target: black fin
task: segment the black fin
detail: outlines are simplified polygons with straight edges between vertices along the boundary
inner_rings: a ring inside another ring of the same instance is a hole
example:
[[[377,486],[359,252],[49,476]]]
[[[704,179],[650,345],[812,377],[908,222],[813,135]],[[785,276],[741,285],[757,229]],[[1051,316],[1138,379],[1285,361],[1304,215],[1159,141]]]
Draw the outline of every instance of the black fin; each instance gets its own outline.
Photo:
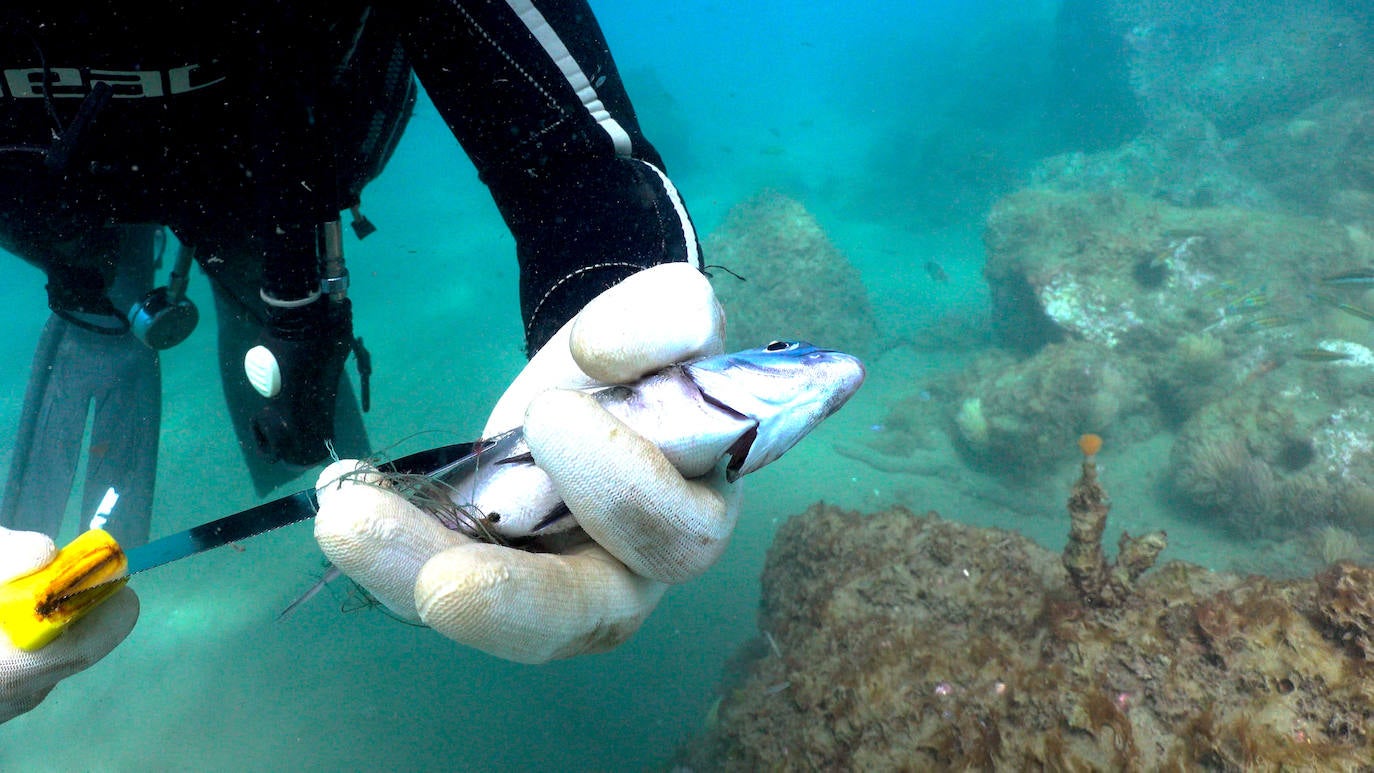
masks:
[[[542,530],[565,517],[570,516],[571,512],[565,504],[560,502],[552,511],[532,527],[531,532],[537,532]]]
[[[526,451],[525,453],[504,458],[497,461],[496,464],[500,465],[525,463],[534,464],[532,453]]]

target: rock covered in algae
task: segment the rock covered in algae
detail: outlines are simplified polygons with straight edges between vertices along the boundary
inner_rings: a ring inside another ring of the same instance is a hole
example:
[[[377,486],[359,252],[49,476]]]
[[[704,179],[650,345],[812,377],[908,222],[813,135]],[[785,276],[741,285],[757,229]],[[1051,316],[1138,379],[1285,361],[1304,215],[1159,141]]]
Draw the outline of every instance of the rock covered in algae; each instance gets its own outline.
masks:
[[[969,461],[998,474],[1028,475],[1049,469],[1075,454],[1074,438],[1088,430],[1109,432],[1117,439],[1152,435],[1160,425],[1159,414],[1149,398],[1149,370],[1142,361],[1116,355],[1085,341],[1069,341],[1044,347],[1036,356],[1017,361],[996,353],[980,357],[955,379],[958,398],[948,406],[953,415],[952,432]],[[887,421],[897,423],[897,413],[910,406],[895,406]]]
[[[988,251],[985,273],[998,326],[995,332],[1002,344],[1031,351],[1063,338],[1079,339],[1155,363],[1184,336],[1207,331],[1231,351],[1297,334],[1320,336],[1329,305],[1316,299],[1310,287],[1316,278],[1356,266],[1356,247],[1344,227],[1292,216],[1227,207],[1181,208],[1131,193],[1068,193],[1028,188],[1001,199],[989,215],[983,237]],[[1293,349],[1311,345],[1306,338]]]
[[[721,265],[744,280],[717,270],[712,284],[728,313],[727,346],[729,350],[759,346],[779,336],[804,340],[862,355],[872,353],[876,347],[877,329],[865,287],[857,270],[827,236],[816,218],[798,201],[776,192],[765,191],[732,208],[719,228],[706,241],[704,248],[709,263]]]
[[[1168,485],[1175,500],[1243,535],[1285,538],[1331,526],[1367,536],[1374,527],[1374,404],[1369,393],[1374,356],[1363,362],[1355,359],[1324,363],[1291,360],[1258,377],[1234,386],[1228,394],[1206,405],[1180,426],[1171,453]]]
[[[1344,644],[1351,654],[1368,662],[1374,662],[1374,641],[1370,638],[1374,630],[1374,570],[1348,562],[1342,561],[1331,566],[1317,575],[1318,594],[1317,603],[1317,618],[1337,640]]]
[[[1369,570],[1344,569],[1319,584],[1214,573],[1175,561],[1142,576],[1131,595],[1113,607],[1088,607],[1069,588],[1059,556],[1012,532],[976,528],[896,508],[868,516],[818,504],[782,526],[767,559],[759,623],[767,638],[745,648],[702,737],[679,755],[682,766],[697,770],[1333,770],[1369,769],[1374,676],[1362,652],[1374,619],[1368,599]]]
[[[1374,71],[1370,55],[1367,4],[1336,2],[1276,3],[1265,0],[1227,0],[1209,5],[1207,14],[1198,13],[1196,4],[1171,0],[1106,0],[1102,14],[1110,31],[1124,48],[1130,82],[1141,107],[1153,125],[1176,124],[1188,117],[1212,127],[1222,137],[1231,137],[1277,113],[1288,113],[1327,96],[1358,93]]]

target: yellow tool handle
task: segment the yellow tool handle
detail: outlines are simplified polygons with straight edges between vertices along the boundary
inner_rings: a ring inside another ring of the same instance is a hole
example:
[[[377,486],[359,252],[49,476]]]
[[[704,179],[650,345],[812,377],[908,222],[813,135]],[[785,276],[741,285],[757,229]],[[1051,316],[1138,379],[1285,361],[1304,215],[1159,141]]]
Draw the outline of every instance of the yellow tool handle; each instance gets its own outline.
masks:
[[[53,561],[44,567],[0,585],[0,627],[14,645],[23,651],[36,651],[47,645],[68,626],[104,602],[126,583],[127,560],[121,547],[107,531],[92,529],[83,533],[59,551]]]

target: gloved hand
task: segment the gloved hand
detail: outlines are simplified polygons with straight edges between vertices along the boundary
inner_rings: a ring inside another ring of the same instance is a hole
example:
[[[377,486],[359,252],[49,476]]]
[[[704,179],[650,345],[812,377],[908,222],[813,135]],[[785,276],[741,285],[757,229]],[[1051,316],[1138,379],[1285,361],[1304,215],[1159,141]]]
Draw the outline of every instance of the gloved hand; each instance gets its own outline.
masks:
[[[139,604],[133,591],[125,587],[97,608],[72,625],[56,639],[36,652],[25,652],[15,647],[0,632],[0,722],[4,722],[35,707],[60,680],[85,669],[102,658],[127,636],[138,616]],[[0,582],[5,582],[47,565],[58,552],[51,539],[41,533],[14,531],[0,528]]]
[[[686,481],[655,446],[627,428],[584,394],[565,390],[608,383],[628,383],[672,363],[721,352],[724,318],[707,280],[687,264],[667,264],[642,271],[594,299],[532,359],[496,404],[484,437],[523,424],[529,448],[590,538],[556,553],[533,553],[476,541],[442,526],[439,521],[375,482],[381,479],[358,461],[336,462],[320,476],[315,536],[327,558],[395,612],[455,640],[509,660],[532,663],[612,649],[634,633],[670,584],[686,581],[705,571],[720,555],[735,525],[739,487],[718,474]]]
[[[271,401],[251,418],[251,428],[260,452],[269,458],[303,466],[314,464],[324,459],[328,453],[326,442],[333,438],[336,401],[343,367],[352,344],[351,306],[348,300],[336,302],[328,298],[322,298],[304,307],[273,309],[259,344],[244,359],[250,384]]]

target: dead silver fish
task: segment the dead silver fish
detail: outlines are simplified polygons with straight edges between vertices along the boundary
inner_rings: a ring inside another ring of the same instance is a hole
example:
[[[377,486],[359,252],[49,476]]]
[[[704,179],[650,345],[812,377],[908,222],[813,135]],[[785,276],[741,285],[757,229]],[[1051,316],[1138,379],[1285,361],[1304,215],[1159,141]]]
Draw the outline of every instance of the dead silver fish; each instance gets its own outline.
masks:
[[[605,409],[659,447],[685,478],[704,476],[723,463],[726,477],[731,482],[777,459],[846,402],[861,386],[865,373],[862,363],[851,355],[801,342],[777,341],[762,347],[667,367],[630,385],[600,388],[592,393]],[[577,525],[546,474],[535,464],[519,428],[482,442],[478,452],[428,476],[446,494],[453,507],[435,514],[449,526],[479,538],[518,540],[566,531]],[[434,488],[425,495],[432,503]]]
[[[760,348],[709,357],[668,367],[630,385],[603,387],[592,392],[603,408],[657,445],[685,478],[704,476],[723,464],[726,477],[731,482],[776,460],[852,397],[866,376],[858,357],[800,342],[777,341]],[[396,490],[430,512],[446,526],[485,541],[527,545],[575,528],[577,522],[556,492],[550,478],[534,462],[519,428],[476,443],[471,454],[427,475],[398,476]],[[334,568],[278,615],[279,621],[314,596],[341,573]]]

